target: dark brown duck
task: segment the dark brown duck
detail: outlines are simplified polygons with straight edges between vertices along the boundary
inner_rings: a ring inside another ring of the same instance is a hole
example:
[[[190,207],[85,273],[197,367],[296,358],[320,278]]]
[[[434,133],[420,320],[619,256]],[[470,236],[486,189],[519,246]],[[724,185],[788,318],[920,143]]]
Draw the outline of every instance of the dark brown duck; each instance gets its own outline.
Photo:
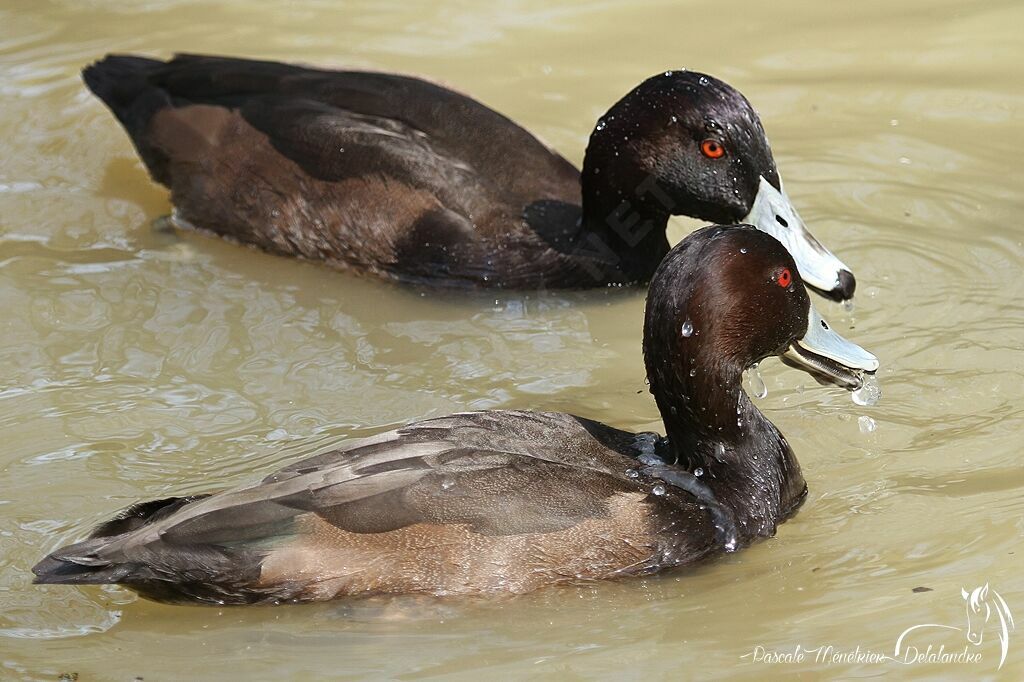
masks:
[[[709,227],[691,234],[664,259],[649,289],[644,335],[647,374],[668,434],[631,433],[569,414],[510,411],[467,413],[412,424],[294,464],[252,485],[212,494],[137,504],[95,530],[88,539],[53,552],[33,569],[39,583],[118,583],[158,600],[225,604],[301,602],[380,593],[477,594],[526,591],[551,584],[643,574],[699,561],[769,536],[801,504],[807,490],[797,460],[784,437],[751,402],[740,386],[743,369],[773,354],[823,380],[854,390],[877,365],[876,358],[831,331],[814,311],[791,257],[778,241],[752,227]]]
[[[665,231],[669,215],[686,215],[713,222],[753,224],[782,241],[795,257],[805,283],[835,299],[851,298],[856,283],[850,271],[809,233],[786,195],[761,124],[749,102],[736,90],[712,76],[673,70],[644,81],[609,110],[592,131],[582,173],[518,125],[471,98],[417,78],[381,73],[319,70],[269,62],[183,54],[168,62],[132,56],[110,56],[84,70],[84,80],[121,121],[154,179],[170,188],[176,222],[282,255],[295,256],[408,282],[448,287],[578,288],[647,282],[669,249]]]

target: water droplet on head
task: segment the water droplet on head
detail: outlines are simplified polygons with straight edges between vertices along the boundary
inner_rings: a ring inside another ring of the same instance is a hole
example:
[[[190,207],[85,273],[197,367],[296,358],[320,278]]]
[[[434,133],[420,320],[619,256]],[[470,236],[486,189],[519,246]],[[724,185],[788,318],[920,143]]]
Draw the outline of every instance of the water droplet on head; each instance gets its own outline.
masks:
[[[703,468],[697,467],[694,471],[693,473],[695,477],[699,477],[703,476],[704,472]]]
[[[748,249],[745,247],[741,247],[740,249],[740,253],[743,254],[744,254],[748,253]]]
[[[596,125],[596,130],[600,131],[604,129],[606,126],[606,121],[603,119],[599,119],[599,120]]]
[[[706,76],[701,76],[698,81],[700,85],[704,86],[708,85],[709,81],[709,80]]]
[[[672,115],[670,118],[671,123],[673,123],[673,124],[678,122],[678,118],[676,115]]]
[[[689,376],[691,377],[695,377],[697,372],[696,373],[696,369],[691,369],[689,372]]]
[[[667,491],[666,487],[662,484],[656,484],[652,489],[652,494],[656,496],[663,496]]]
[[[881,397],[881,390],[875,375],[870,374],[863,376],[863,383],[860,388],[852,392],[851,397],[855,404],[863,406],[872,406],[877,404]]]
[[[629,478],[633,479],[638,478],[639,474],[638,470],[632,469],[628,469],[625,471],[625,475]]]
[[[690,337],[693,333],[694,329],[691,321],[688,317],[684,322],[681,328],[681,333],[683,337]]]

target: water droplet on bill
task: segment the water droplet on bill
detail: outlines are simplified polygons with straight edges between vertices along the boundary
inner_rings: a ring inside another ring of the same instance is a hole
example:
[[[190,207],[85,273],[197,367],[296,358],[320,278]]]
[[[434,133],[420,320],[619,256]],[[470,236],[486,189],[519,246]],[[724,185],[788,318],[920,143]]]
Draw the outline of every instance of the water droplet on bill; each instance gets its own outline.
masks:
[[[851,396],[854,403],[863,406],[873,406],[877,404],[881,397],[881,390],[876,377],[872,373],[864,376],[863,386],[852,392]]]

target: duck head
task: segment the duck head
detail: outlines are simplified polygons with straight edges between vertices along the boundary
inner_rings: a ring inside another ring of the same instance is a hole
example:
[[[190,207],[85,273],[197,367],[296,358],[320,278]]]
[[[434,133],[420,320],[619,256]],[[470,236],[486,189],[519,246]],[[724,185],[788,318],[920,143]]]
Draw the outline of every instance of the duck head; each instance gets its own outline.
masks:
[[[878,370],[878,358],[834,332],[813,307],[794,259],[777,239],[751,226],[708,226],[689,235],[666,256],[650,284],[645,320],[645,360],[651,387],[669,431],[670,440],[742,439],[746,433],[737,416],[749,402],[742,390],[742,372],[768,356],[781,356],[787,364],[806,370],[820,381],[854,391],[863,384],[865,374]]]
[[[589,225],[606,224],[613,234],[646,254],[657,245],[668,251],[664,230],[669,215],[684,215],[719,223],[750,223],[783,243],[793,256],[805,284],[836,301],[852,298],[856,282],[850,270],[809,232],[787,196],[759,118],[747,99],[730,85],[708,75],[683,70],[671,71],[649,78],[615,104],[599,121],[590,138],[583,166],[583,215]]]

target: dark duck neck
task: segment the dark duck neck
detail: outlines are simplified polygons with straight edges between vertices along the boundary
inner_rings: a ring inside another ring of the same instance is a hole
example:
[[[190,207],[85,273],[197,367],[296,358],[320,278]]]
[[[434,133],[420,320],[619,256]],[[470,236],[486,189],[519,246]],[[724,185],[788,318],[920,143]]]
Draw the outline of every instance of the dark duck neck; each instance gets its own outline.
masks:
[[[611,260],[624,282],[648,282],[670,248],[666,234],[672,200],[657,183],[657,178],[646,173],[636,164],[620,156],[629,153],[601,129],[599,122],[588,147],[581,176],[582,190],[582,234],[595,254]]]
[[[645,319],[645,361],[651,388],[664,421],[669,447],[667,457],[696,475],[710,488],[718,502],[733,513],[740,546],[760,537],[773,535],[777,525],[797,510],[807,491],[797,460],[782,434],[753,404],[742,388],[742,372],[774,350],[769,340],[762,349],[754,347],[758,339],[749,314],[739,309],[761,310],[754,288],[729,279],[728,273],[745,272],[715,262],[740,255],[738,248],[729,248],[730,234],[723,233],[723,239],[694,242],[694,248],[673,251],[654,276]],[[656,286],[659,278],[672,276],[672,286]],[[720,278],[703,274],[716,272],[726,275]]]

